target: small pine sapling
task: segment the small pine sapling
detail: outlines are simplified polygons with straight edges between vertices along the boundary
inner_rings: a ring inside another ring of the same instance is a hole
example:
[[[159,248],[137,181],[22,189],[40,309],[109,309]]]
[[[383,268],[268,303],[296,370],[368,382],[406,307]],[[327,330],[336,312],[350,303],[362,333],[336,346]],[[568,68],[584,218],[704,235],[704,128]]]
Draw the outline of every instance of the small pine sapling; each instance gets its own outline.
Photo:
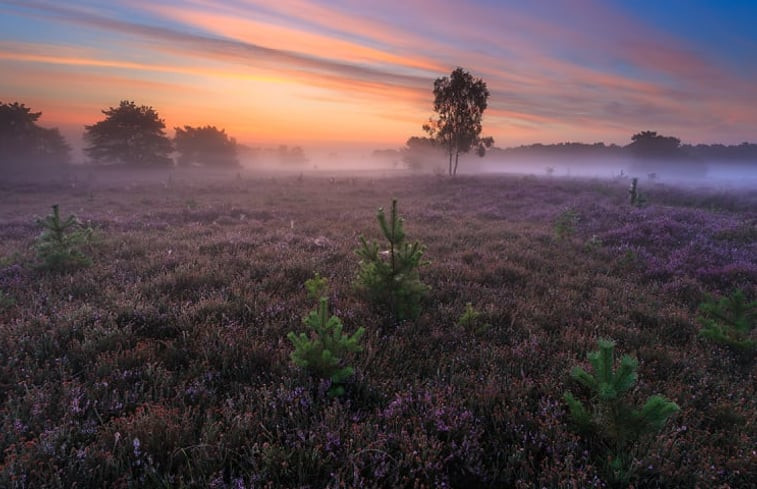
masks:
[[[58,205],[52,205],[53,213],[36,222],[44,228],[42,233],[37,240],[36,247],[37,255],[41,262],[38,268],[59,272],[91,265],[91,260],[82,252],[81,248],[89,243],[93,231],[89,228],[84,228],[75,216],[71,215],[64,220],[61,219]]]
[[[356,252],[360,259],[356,286],[372,303],[390,316],[393,323],[408,319],[416,319],[421,311],[421,302],[429,287],[420,281],[418,268],[429,263],[422,261],[425,247],[418,242],[410,243],[406,242],[403,227],[404,219],[399,217],[397,209],[397,200],[393,199],[390,220],[386,218],[383,208],[379,208],[377,218],[382,232],[388,243],[388,250],[381,251],[378,242],[369,243],[364,236],[360,236],[361,246]]]
[[[320,276],[320,275],[317,271],[314,275],[314,277],[305,281],[305,286],[307,293],[307,298],[317,300],[328,295],[328,279]]]
[[[577,225],[580,219],[578,214],[573,209],[567,209],[562,212],[555,218],[553,227],[557,239],[564,239],[574,234],[576,225]]]
[[[471,302],[467,302],[465,309],[457,321],[457,325],[465,329],[476,334],[481,334],[487,331],[491,326],[492,324],[484,323],[481,318],[481,313],[474,308]]]
[[[680,409],[676,404],[661,395],[651,395],[641,409],[636,409],[622,398],[631,390],[637,379],[638,361],[627,355],[623,356],[617,369],[614,368],[614,341],[598,340],[599,350],[586,355],[593,368],[592,374],[577,365],[571,371],[571,377],[590,391],[590,406],[586,406],[570,392],[565,392],[564,399],[568,407],[571,419],[580,432],[586,435],[598,437],[601,444],[610,451],[610,469],[613,477],[623,483],[630,475],[630,461],[629,450],[642,436],[660,431],[669,417]]]
[[[290,357],[296,365],[310,372],[313,376],[331,380],[331,386],[327,394],[333,397],[344,395],[344,389],[343,385],[354,373],[354,367],[344,365],[344,357],[348,354],[362,351],[362,347],[359,343],[365,331],[361,326],[356,332],[350,335],[343,333],[343,325],[340,319],[333,315],[329,317],[328,312],[328,301],[327,297],[320,297],[318,309],[311,312],[304,320],[305,325],[311,330],[309,336],[304,333],[297,334],[290,332],[287,336],[295,348]]]
[[[757,301],[747,302],[745,295],[741,290],[736,290],[728,297],[724,297],[719,300],[712,298],[699,305],[699,314],[697,319],[702,326],[699,336],[709,339],[715,342],[728,347],[741,354],[748,355],[757,351],[757,341],[749,336],[757,323]]]

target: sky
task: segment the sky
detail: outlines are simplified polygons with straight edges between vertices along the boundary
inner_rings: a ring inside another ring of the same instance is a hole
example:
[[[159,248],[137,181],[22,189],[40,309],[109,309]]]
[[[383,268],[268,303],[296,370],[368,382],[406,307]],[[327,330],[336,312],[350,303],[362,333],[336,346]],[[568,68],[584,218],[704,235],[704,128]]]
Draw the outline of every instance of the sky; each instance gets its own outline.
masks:
[[[484,135],[494,136],[496,147],[571,141],[628,144],[633,133],[649,129],[693,143],[736,143],[757,141],[757,33],[757,2],[693,0],[477,0],[383,0],[377,3],[359,0],[233,0],[218,2],[204,0],[162,1],[126,0],[0,1],[0,102],[18,101],[42,113],[40,125],[60,128],[76,147],[85,126],[103,119],[101,111],[128,99],[157,109],[171,137],[175,126],[215,125],[241,142],[255,146],[287,145],[398,148],[411,136],[423,136],[422,126],[433,114],[433,81],[460,66],[486,82],[491,93],[484,119]]]

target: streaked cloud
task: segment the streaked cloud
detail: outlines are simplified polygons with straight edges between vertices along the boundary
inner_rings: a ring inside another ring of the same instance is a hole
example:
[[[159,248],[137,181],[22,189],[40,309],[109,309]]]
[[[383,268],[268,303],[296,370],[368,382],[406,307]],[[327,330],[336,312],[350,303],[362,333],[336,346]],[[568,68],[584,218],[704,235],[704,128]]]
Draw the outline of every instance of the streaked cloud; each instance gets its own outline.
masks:
[[[632,133],[645,128],[673,134],[687,140],[736,142],[756,133],[757,119],[748,102],[757,99],[757,83],[742,71],[733,70],[685,38],[666,32],[610,2],[583,0],[551,2],[548,7],[518,2],[388,1],[378,3],[239,0],[219,3],[202,0],[175,1],[162,3],[113,1],[106,4],[74,1],[65,4],[35,1],[0,1],[0,11],[8,22],[17,22],[39,30],[37,38],[0,35],[0,70],[14,75],[0,79],[0,90],[31,104],[37,101],[55,105],[51,122],[79,120],[92,114],[64,117],[62,94],[72,101],[71,111],[93,104],[116,104],[120,98],[133,98],[158,108],[170,124],[199,123],[209,116],[241,140],[301,141],[342,140],[400,144],[409,136],[420,134],[420,126],[431,114],[433,80],[460,65],[486,80],[492,93],[486,129],[501,145],[596,138],[610,142],[626,142]],[[49,79],[59,80],[55,88],[45,84]]]

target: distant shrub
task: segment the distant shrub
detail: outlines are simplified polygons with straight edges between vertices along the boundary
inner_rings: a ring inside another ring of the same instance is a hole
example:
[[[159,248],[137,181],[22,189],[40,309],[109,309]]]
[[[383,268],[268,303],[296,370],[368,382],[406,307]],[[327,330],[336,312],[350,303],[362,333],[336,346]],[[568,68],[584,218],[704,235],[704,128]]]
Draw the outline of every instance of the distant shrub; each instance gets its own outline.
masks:
[[[92,230],[82,226],[75,216],[71,215],[64,220],[61,219],[58,205],[52,205],[53,213],[37,221],[44,229],[42,233],[37,240],[36,247],[37,254],[40,261],[39,268],[54,271],[64,271],[90,265],[92,260],[82,252],[81,248],[90,242]]]
[[[618,257],[617,260],[618,265],[622,268],[631,268],[635,267],[639,264],[642,259],[639,254],[635,249],[630,248],[626,248],[623,254]]]
[[[730,296],[719,299],[711,298],[699,305],[699,314],[697,319],[703,327],[699,332],[700,336],[711,340],[719,344],[727,346],[740,353],[748,354],[757,350],[757,341],[750,337],[750,333],[754,328],[757,321],[757,301],[747,302],[742,290],[737,290]]]
[[[575,232],[575,228],[579,220],[578,214],[573,209],[567,209],[562,212],[555,218],[553,227],[555,234],[558,239],[563,239],[569,237]]]
[[[481,313],[474,308],[471,302],[468,302],[463,313],[462,313],[457,322],[457,325],[467,330],[476,334],[481,334],[488,330],[492,326],[489,324],[484,322],[481,318]]]
[[[564,392],[564,399],[568,406],[571,419],[580,432],[591,437],[597,437],[605,450],[609,450],[609,471],[612,478],[619,482],[627,482],[632,474],[630,468],[632,460],[630,449],[643,435],[659,431],[671,415],[680,409],[675,403],[660,395],[651,395],[641,409],[636,409],[622,398],[631,390],[637,379],[638,360],[626,355],[622,357],[618,368],[614,369],[614,341],[598,340],[599,350],[586,355],[593,368],[593,375],[578,366],[571,369],[571,377],[590,390],[591,394],[590,399],[591,404],[588,408],[570,392]]]
[[[312,299],[317,300],[327,295],[328,291],[328,279],[320,276],[318,272],[314,273],[314,277],[305,281],[305,286],[307,293],[308,298]]]
[[[630,204],[639,207],[643,205],[646,201],[646,197],[638,190],[638,178],[633,178],[629,187],[628,191]]]
[[[378,242],[369,243],[364,236],[360,236],[361,246],[356,252],[360,259],[357,281],[357,287],[373,304],[387,312],[395,323],[402,320],[418,318],[421,310],[421,302],[429,287],[420,281],[418,269],[427,263],[422,260],[425,247],[418,242],[410,243],[406,242],[403,227],[404,220],[398,215],[396,198],[392,203],[390,218],[388,222],[383,209],[379,208],[377,217],[382,233],[388,241],[389,249],[381,252]]]
[[[585,249],[588,251],[595,251],[601,248],[604,244],[602,239],[595,234],[594,233],[585,243]]]
[[[311,312],[304,320],[305,325],[310,329],[310,334],[301,333],[297,335],[291,331],[287,336],[296,349],[291,354],[291,359],[296,365],[305,369],[317,377],[331,380],[329,395],[334,396],[343,395],[344,391],[342,384],[354,374],[354,367],[344,365],[344,356],[351,353],[362,351],[362,347],[359,343],[365,331],[361,326],[352,336],[343,333],[343,325],[340,319],[333,315],[329,317],[328,312],[328,301],[327,297],[320,297],[318,309]]]
[[[12,297],[0,291],[0,311],[3,311],[11,307],[15,304],[15,299]]]

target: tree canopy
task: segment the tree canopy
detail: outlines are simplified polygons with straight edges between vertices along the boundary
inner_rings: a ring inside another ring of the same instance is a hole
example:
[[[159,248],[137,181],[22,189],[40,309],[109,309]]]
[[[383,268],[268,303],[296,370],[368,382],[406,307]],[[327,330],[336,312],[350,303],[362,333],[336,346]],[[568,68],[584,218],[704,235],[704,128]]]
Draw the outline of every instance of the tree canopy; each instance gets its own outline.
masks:
[[[0,102],[0,167],[4,169],[23,169],[31,166],[65,163],[70,163],[70,148],[57,128],[42,128],[37,124],[42,112],[33,112],[23,104],[17,102],[9,103]]]
[[[151,106],[137,106],[133,101],[123,100],[119,106],[101,111],[107,117],[93,125],[85,126],[84,140],[89,144],[83,151],[97,164],[121,164],[139,166],[168,166],[174,164],[169,155],[173,148],[164,130],[166,125]]]
[[[490,94],[485,82],[481,78],[476,78],[458,66],[449,77],[442,77],[435,80],[433,91],[435,97],[434,104],[434,109],[438,117],[430,120],[423,128],[437,143],[446,149],[449,157],[449,175],[456,175],[460,153],[466,153],[475,147],[479,156],[483,156],[487,148],[491,147],[494,141],[492,137],[481,137],[483,113],[487,107],[487,101]]]
[[[712,144],[682,145],[681,150],[690,155],[701,159],[716,160],[747,161],[757,163],[757,144],[744,142],[737,145]]]
[[[182,166],[201,165],[211,167],[222,167],[227,168],[239,166],[236,140],[228,136],[223,129],[220,130],[213,126],[196,127],[184,126],[184,128],[176,127],[175,132],[174,144],[177,152],[179,153],[178,164]]]
[[[632,136],[632,143],[627,147],[633,155],[642,158],[661,158],[682,157],[686,155],[681,149],[681,140],[675,137],[663,136],[654,131],[643,131]]]

